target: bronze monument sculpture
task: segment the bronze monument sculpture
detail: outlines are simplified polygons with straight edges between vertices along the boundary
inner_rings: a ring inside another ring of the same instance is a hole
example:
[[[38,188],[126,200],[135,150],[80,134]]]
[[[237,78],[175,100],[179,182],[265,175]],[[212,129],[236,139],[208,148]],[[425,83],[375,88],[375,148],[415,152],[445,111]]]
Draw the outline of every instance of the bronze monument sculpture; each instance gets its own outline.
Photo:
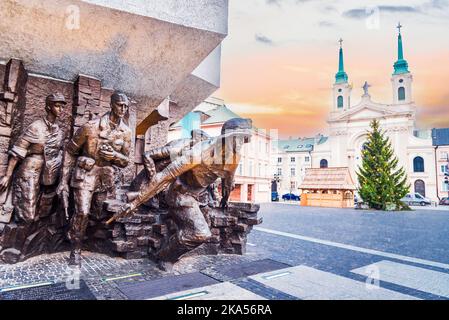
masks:
[[[128,111],[129,103],[128,97],[124,93],[115,92],[111,98],[111,110],[100,118],[89,122],[77,130],[66,148],[61,182],[58,188],[57,194],[69,193],[69,179],[70,185],[73,189],[75,213],[71,220],[69,234],[69,238],[72,244],[72,250],[70,256],[70,264],[81,265],[81,255],[82,245],[92,208],[96,210],[102,210],[98,205],[105,200],[108,194],[114,194],[114,181],[115,167],[125,168],[128,164],[131,139],[131,129],[125,124],[123,119]],[[96,203],[92,207],[92,202]]]
[[[252,139],[252,120],[237,118],[225,122],[220,137],[211,137],[201,130],[192,130],[190,138],[177,140],[167,143],[164,131],[151,141],[139,146],[137,140],[138,107],[148,112],[146,101],[104,88],[98,79],[81,75],[73,83],[29,74],[20,60],[11,59],[7,65],[0,65],[0,141],[0,263],[16,263],[41,254],[70,250],[69,264],[79,267],[82,261],[82,249],[130,259],[151,258],[164,270],[169,270],[183,257],[206,254],[245,254],[247,236],[253,226],[261,223],[261,219],[256,216],[260,206],[250,203],[237,203],[229,201],[233,186],[234,176],[241,158],[241,147]],[[155,116],[156,122],[147,126],[149,130],[165,117]],[[179,113],[169,122],[178,121],[185,113]]]
[[[223,196],[220,204],[222,209],[226,209],[233,184],[235,172],[240,162],[240,153],[243,143],[250,143],[252,124],[250,119],[235,118],[228,121],[223,125],[221,136],[200,141],[189,148],[174,151],[178,157],[161,171],[154,175],[149,183],[143,188],[132,202],[124,206],[123,211],[108,221],[109,223],[119,217],[130,215],[138,207],[168,187],[166,199],[170,209],[169,213],[178,226],[178,232],[169,239],[168,245],[158,252],[157,257],[162,268],[168,269],[185,253],[197,247],[208,240],[211,236],[210,228],[200,208],[201,196],[205,193],[211,193],[209,188],[217,179],[222,178],[222,188]],[[169,147],[150,152],[151,159],[162,159],[174,152]]]
[[[28,126],[13,145],[9,152],[10,157],[5,176],[0,179],[0,192],[5,192],[8,188],[13,177],[14,170],[20,161],[19,167],[14,176],[12,195],[17,219],[26,223],[31,223],[38,220],[42,211],[49,208],[39,201],[44,198],[46,194],[52,193],[59,180],[60,169],[62,164],[62,159],[63,135],[56,121],[66,103],[64,96],[60,92],[47,96],[45,106],[46,116],[35,121]]]

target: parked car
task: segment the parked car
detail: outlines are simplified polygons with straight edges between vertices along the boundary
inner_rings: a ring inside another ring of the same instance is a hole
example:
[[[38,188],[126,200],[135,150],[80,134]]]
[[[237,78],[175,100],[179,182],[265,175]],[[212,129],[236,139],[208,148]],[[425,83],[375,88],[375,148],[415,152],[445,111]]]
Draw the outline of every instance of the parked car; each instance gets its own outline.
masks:
[[[425,197],[418,193],[410,193],[400,200],[402,201],[408,205],[419,205],[423,206],[427,205],[431,205],[431,203],[432,203],[430,199]]]
[[[275,202],[279,201],[279,195],[277,191],[273,191],[271,194],[271,201]]]
[[[287,200],[300,201],[300,196],[298,196],[292,193],[287,193],[282,196],[282,200]]]
[[[441,199],[439,203],[439,205],[449,205],[449,197],[445,197]]]

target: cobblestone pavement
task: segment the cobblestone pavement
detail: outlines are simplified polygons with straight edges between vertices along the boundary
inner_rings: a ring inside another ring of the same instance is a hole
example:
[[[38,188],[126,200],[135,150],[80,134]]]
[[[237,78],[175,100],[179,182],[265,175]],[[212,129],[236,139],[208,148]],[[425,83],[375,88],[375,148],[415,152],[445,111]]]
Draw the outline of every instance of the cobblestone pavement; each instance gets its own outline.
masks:
[[[370,267],[382,261],[393,261],[404,269],[407,265],[417,267],[422,271],[417,274],[399,274],[401,281],[382,281],[382,270],[379,270],[379,286],[423,299],[449,299],[449,244],[447,240],[449,236],[449,211],[418,210],[410,212],[381,212],[346,209],[313,208],[279,204],[266,204],[262,206],[261,213],[265,222],[250,235],[248,241],[257,245],[251,248],[251,252],[294,266],[302,265],[363,282],[367,281],[367,276],[354,273],[354,269]],[[445,295],[433,294],[439,290],[424,290],[426,286],[420,285],[408,286],[413,277],[419,277],[421,282],[433,282],[435,286],[444,291]],[[264,229],[279,231],[277,235],[263,230]],[[436,272],[429,275],[428,270]],[[280,232],[287,236],[279,236]]]
[[[255,264],[256,260],[269,259],[291,266],[303,266],[312,275],[325,273],[325,279],[335,279],[335,283],[341,282],[343,277],[349,283],[347,292],[343,289],[341,298],[351,297],[351,287],[366,282],[370,276],[364,274],[365,268],[373,268],[378,274],[378,286],[393,296],[400,294],[407,298],[432,299],[449,299],[449,211],[418,210],[413,212],[389,213],[343,209],[303,208],[294,205],[278,203],[261,205],[261,214],[264,218],[264,223],[252,232],[248,240],[247,254],[243,256],[229,255],[190,257],[184,259],[174,267],[174,276],[199,272],[220,281],[228,281],[265,299],[291,299],[308,298],[301,293],[305,290],[315,297],[339,298],[324,294],[331,284],[314,281],[314,287],[308,287],[297,294],[289,294],[259,281],[255,281],[253,277],[233,277],[222,273],[227,267],[239,264]],[[120,284],[158,279],[172,275],[161,271],[149,260],[127,260],[109,257],[101,254],[85,252],[80,277],[96,299],[128,299],[119,289]],[[13,287],[43,283],[63,284],[74,277],[74,269],[67,266],[68,251],[34,258],[15,265],[0,265],[0,300],[2,288],[8,290]],[[286,277],[283,281],[299,289],[301,284],[295,284],[296,279]],[[288,276],[289,272],[274,277]]]
[[[85,252],[79,278],[83,280],[97,299],[103,300],[116,299],[127,299],[117,288],[117,285],[122,282],[145,281],[159,278],[170,275],[178,275],[196,272],[204,270],[213,275],[215,268],[236,263],[252,261],[261,258],[252,254],[244,256],[225,255],[215,256],[189,257],[178,263],[171,274],[159,270],[154,263],[147,259],[127,260],[120,258],[114,258],[97,253]],[[43,283],[65,283],[72,280],[78,269],[67,266],[68,251],[54,254],[35,257],[15,265],[0,265],[0,288],[6,288]]]

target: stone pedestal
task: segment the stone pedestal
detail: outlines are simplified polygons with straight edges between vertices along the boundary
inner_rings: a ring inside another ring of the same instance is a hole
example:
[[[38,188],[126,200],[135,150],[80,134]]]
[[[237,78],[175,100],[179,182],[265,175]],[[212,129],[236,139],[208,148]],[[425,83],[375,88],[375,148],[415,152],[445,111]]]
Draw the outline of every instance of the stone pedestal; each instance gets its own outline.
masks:
[[[157,209],[146,206],[142,206],[136,214],[129,218],[119,219],[114,225],[109,227],[105,225],[105,221],[95,223],[95,227],[88,230],[89,237],[87,248],[109,254],[122,257],[127,259],[150,258],[154,257],[161,248],[168,243],[168,239],[176,232],[176,225],[170,217],[168,209],[161,208]],[[201,209],[207,220],[212,234],[211,240],[185,255],[189,256],[203,254],[214,255],[222,253],[243,255],[245,253],[247,237],[254,225],[262,224],[262,219],[258,217],[259,205],[247,203],[230,203],[226,212],[219,208],[203,207]],[[117,212],[123,203],[117,200],[105,201],[104,210],[109,212],[108,216],[112,215]]]

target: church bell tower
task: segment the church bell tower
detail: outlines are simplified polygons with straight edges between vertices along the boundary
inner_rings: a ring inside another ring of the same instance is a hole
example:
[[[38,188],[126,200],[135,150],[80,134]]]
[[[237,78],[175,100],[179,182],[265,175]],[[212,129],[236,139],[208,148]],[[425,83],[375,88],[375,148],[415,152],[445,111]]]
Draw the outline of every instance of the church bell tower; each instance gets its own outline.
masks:
[[[398,36],[398,58],[394,65],[394,72],[391,79],[393,91],[393,104],[407,104],[412,102],[412,87],[413,77],[408,68],[408,62],[404,59],[402,38],[401,31],[402,25],[399,23],[397,27],[399,31]]]
[[[342,44],[343,40],[340,38],[339,61],[339,67],[338,71],[335,76],[335,82],[333,86],[333,112],[337,112],[344,111],[350,108],[350,99],[352,87],[348,82],[348,76],[344,69],[344,61]]]

